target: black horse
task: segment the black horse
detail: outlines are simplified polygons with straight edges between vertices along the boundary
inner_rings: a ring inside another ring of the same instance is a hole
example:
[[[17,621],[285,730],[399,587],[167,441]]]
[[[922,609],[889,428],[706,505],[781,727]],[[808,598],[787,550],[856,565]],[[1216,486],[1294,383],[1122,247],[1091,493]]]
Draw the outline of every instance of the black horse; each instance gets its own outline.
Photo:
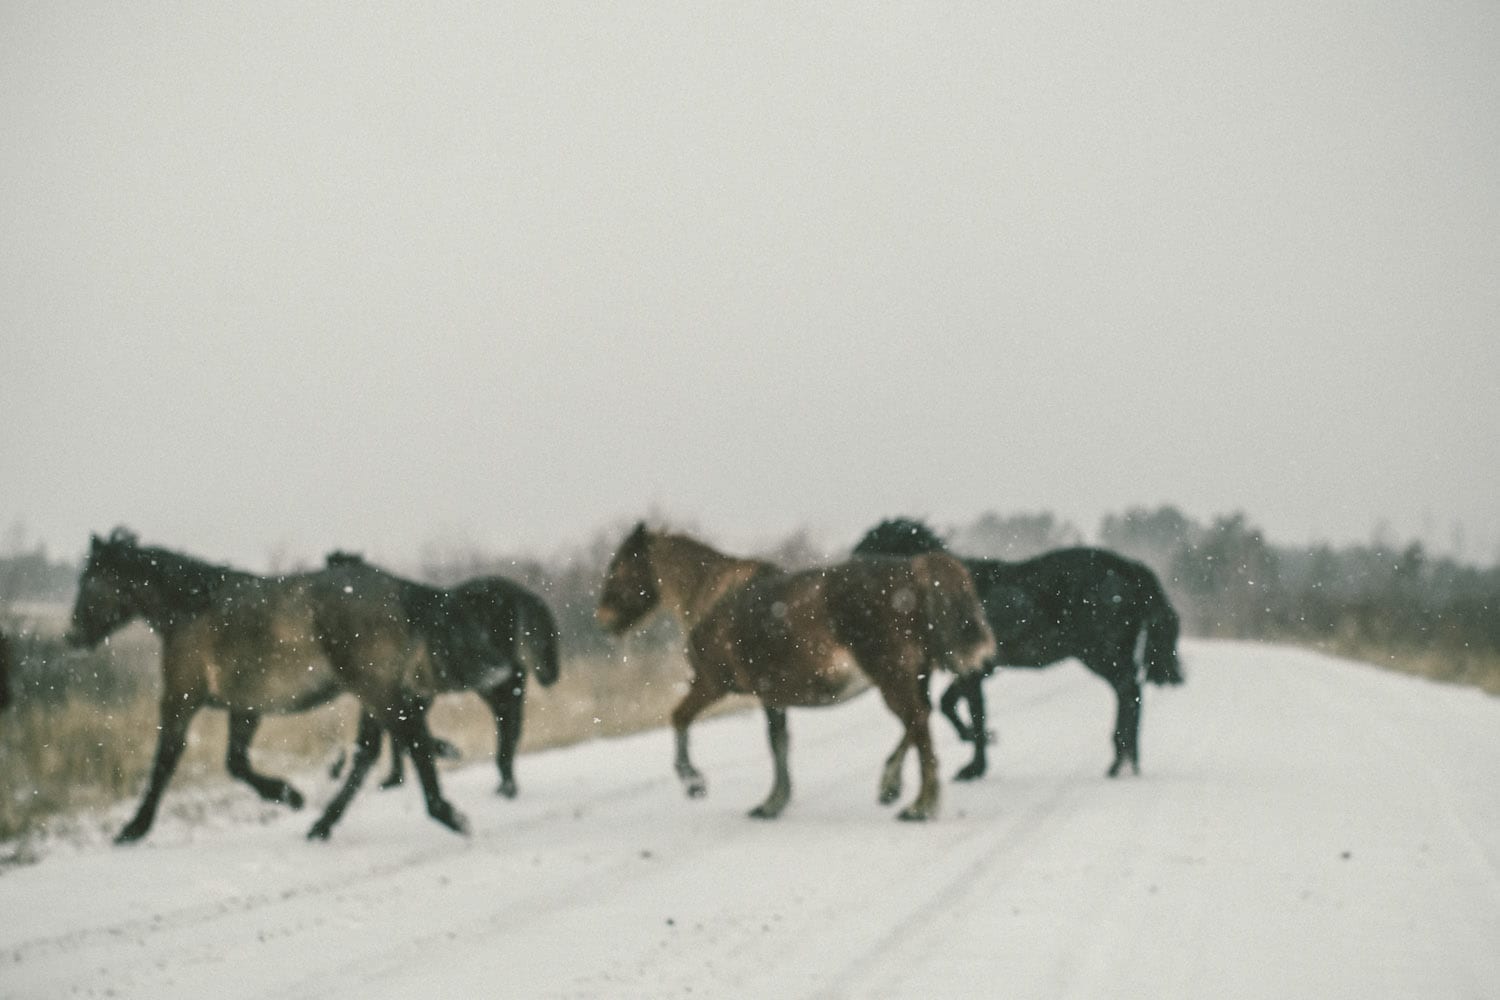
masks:
[[[997,654],[980,673],[961,676],[945,690],[940,706],[962,738],[974,744],[974,758],[954,776],[969,781],[985,773],[987,733],[981,681],[998,667],[1041,668],[1072,656],[1111,685],[1118,703],[1113,739],[1114,760],[1107,773],[1112,778],[1127,764],[1139,774],[1138,738],[1141,712],[1141,669],[1136,652],[1143,639],[1144,679],[1159,685],[1183,683],[1176,650],[1180,622],[1156,576],[1145,566],[1103,549],[1079,547],[1054,551],[1015,563],[991,559],[961,559],[973,578],[997,643]],[[869,531],[854,549],[855,555],[906,555],[945,549],[941,540],[922,522],[904,517],[886,520]],[[961,720],[956,707],[961,698],[969,703],[969,721]]]
[[[510,666],[511,673],[476,691],[494,715],[497,742],[496,761],[500,776],[499,793],[510,799],[516,796],[518,788],[513,771],[514,756],[522,733],[527,676],[532,673],[545,688],[556,681],[559,673],[558,630],[548,605],[534,592],[504,577],[488,576],[466,581],[453,592],[456,598],[474,611],[489,631],[491,645],[500,651]],[[381,787],[392,788],[403,784],[403,753],[398,740],[390,740],[391,767]],[[336,551],[327,557],[328,567],[361,563],[361,555]],[[460,754],[450,742],[433,737],[433,750],[438,757],[452,759]],[[344,762],[342,755],[330,771],[335,778],[341,773]]]

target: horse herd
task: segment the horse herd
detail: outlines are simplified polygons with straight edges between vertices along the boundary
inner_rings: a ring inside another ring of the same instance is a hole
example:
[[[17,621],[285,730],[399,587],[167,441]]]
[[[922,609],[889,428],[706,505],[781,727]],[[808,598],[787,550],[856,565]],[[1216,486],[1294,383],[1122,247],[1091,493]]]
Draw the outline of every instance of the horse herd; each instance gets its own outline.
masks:
[[[754,694],[764,708],[773,763],[772,790],[750,815],[774,819],[790,801],[787,708],[837,704],[873,686],[902,725],[902,737],[884,761],[877,796],[885,804],[900,797],[903,760],[913,748],[919,760],[920,789],[899,818],[918,821],[935,816],[940,793],[930,725],[929,679],[940,668],[956,675],[939,705],[975,756],[954,777],[966,781],[984,774],[988,741],[981,681],[997,667],[1041,667],[1073,656],[1111,685],[1118,699],[1110,777],[1127,767],[1138,774],[1141,683],[1179,684],[1177,615],[1150,569],[1102,549],[1072,547],[1019,563],[953,557],[922,522],[897,517],[871,529],[844,563],[792,573],[766,561],[730,557],[694,539],[637,525],[615,551],[602,584],[595,617],[610,634],[623,635],[660,609],[677,616],[686,640],[692,681],[670,717],[675,735],[675,770],[688,797],[704,796],[707,782],[690,759],[688,732],[694,717],[727,693]],[[248,751],[262,715],[301,712],[349,692],[361,707],[354,756],[340,787],[307,836],[326,839],[364,781],[388,733],[397,769],[404,754],[417,771],[429,816],[454,831],[466,831],[465,817],[442,796],[435,761],[446,746],[428,732],[427,710],[438,693],[475,690],[495,715],[501,795],[516,795],[513,766],[528,676],[547,686],[559,673],[559,636],[554,617],[542,598],[508,579],[483,576],[447,590],[405,580],[347,553],[333,553],[319,571],[262,577],[141,543],[119,528],[107,537],[92,537],[66,639],[74,647],[93,647],[130,621],[142,619],[160,636],[162,679],[158,743],[145,795],[116,842],[132,842],[146,835],[182,752],[190,720],[203,706],[225,709],[230,717],[226,769],[265,799],[300,809],[304,798],[289,782],[254,771]],[[6,697],[7,651],[0,637],[0,706]]]

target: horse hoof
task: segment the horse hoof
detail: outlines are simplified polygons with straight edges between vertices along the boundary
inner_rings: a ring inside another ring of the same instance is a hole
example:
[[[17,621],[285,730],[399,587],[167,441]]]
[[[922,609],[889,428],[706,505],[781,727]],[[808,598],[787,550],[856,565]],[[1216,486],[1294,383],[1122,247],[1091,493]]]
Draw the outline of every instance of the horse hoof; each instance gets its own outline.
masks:
[[[138,826],[133,823],[126,827],[114,838],[113,843],[117,845],[131,844],[140,840],[148,830],[149,826]]]
[[[299,810],[303,808],[304,804],[304,798],[296,789],[288,788],[285,793],[282,800],[287,806],[293,810]]]
[[[766,820],[772,820],[778,818],[784,809],[785,804],[774,805],[769,803],[763,803],[748,812],[748,816],[755,819]]]
[[[400,777],[387,778],[387,779],[380,784],[379,788],[382,790],[388,790],[400,787],[403,783],[403,779]]]
[[[310,829],[306,835],[306,839],[310,841],[327,841],[331,834],[331,824],[326,824],[322,822],[318,822]]]
[[[514,799],[518,792],[517,784],[513,781],[502,781],[497,790],[498,794],[509,799]]]
[[[986,770],[985,765],[973,763],[970,763],[954,774],[954,781],[973,781],[983,776]]]
[[[893,803],[899,798],[900,792],[900,786],[891,787],[887,786],[880,789],[878,795],[878,802],[882,805],[888,805]]]
[[[464,814],[450,806],[432,812],[433,818],[456,833],[467,836],[469,832],[469,827],[467,819]]]
[[[902,821],[915,822],[925,822],[932,818],[932,814],[930,810],[920,809],[914,805],[905,809],[898,814],[898,819]]]
[[[705,781],[699,779],[685,783],[685,792],[688,798],[702,798],[706,796],[707,790]]]

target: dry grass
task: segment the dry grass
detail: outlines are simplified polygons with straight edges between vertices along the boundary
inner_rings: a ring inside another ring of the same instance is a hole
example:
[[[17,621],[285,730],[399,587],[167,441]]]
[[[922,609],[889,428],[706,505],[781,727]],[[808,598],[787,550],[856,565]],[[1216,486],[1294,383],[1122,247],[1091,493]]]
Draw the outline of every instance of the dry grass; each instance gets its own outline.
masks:
[[[1500,654],[1470,649],[1460,645],[1445,648],[1395,649],[1355,637],[1342,637],[1336,640],[1313,644],[1316,649],[1385,668],[1442,682],[1474,686],[1494,695],[1500,695]]]
[[[45,828],[51,818],[138,798],[143,791],[155,749],[158,713],[154,685],[144,685],[135,695],[109,705],[77,696],[58,701],[19,701],[0,721],[0,841],[11,840]],[[617,655],[566,657],[557,684],[547,689],[533,683],[528,689],[522,753],[662,726],[686,685],[688,669],[680,653],[624,645]],[[301,715],[265,718],[253,744],[252,757],[258,769],[274,774],[290,774],[327,764],[352,743],[358,715],[352,699],[347,697]],[[465,763],[493,757],[495,742],[493,719],[483,702],[470,694],[440,697],[430,716],[430,730],[460,747]],[[229,782],[223,762],[227,739],[227,714],[207,709],[196,716],[172,788]],[[715,708],[720,712],[744,709],[750,699],[729,699]],[[153,652],[148,648],[131,654],[131,659]]]

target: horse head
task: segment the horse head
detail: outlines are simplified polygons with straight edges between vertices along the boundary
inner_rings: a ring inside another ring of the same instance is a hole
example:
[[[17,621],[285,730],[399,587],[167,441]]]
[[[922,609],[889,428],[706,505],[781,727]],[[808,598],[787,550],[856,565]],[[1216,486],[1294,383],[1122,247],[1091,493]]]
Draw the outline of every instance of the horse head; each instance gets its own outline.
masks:
[[[947,551],[943,542],[924,522],[914,518],[898,517],[885,520],[867,532],[853,550],[854,555],[877,555],[912,556],[930,552]]]
[[[80,577],[69,629],[64,637],[67,644],[74,647],[93,648],[112,632],[126,624],[141,611],[133,598],[128,574],[132,558],[139,552],[136,536],[123,528],[117,528],[106,538],[92,535],[89,556]]]
[[[659,605],[661,596],[650,555],[650,533],[643,522],[639,522],[614,554],[605,576],[596,615],[601,626],[614,635],[622,635],[643,619]]]

